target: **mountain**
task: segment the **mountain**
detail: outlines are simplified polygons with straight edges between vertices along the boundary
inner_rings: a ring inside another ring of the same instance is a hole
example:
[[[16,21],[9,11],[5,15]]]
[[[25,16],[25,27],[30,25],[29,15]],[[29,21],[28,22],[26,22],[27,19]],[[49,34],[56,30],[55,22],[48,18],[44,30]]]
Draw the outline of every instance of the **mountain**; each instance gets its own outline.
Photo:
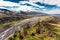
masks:
[[[12,17],[17,16],[19,14],[17,12],[6,9],[0,9],[0,15],[1,13],[0,17],[1,16],[0,18]]]
[[[33,11],[29,12],[20,11],[20,14],[26,15],[37,16],[48,16],[50,15],[45,13]]]
[[[60,19],[60,14],[50,14],[53,16]]]
[[[0,13],[0,14],[0,18],[8,17],[10,16],[2,13]]]
[[[0,13],[6,14],[7,15],[11,15],[15,13],[16,12],[11,11],[7,9],[0,9]]]

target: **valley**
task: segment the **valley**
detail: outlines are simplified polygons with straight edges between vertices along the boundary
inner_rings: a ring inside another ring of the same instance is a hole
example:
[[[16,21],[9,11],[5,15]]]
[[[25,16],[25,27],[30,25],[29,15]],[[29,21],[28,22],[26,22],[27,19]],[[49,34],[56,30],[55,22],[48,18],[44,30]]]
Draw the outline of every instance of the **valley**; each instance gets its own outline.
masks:
[[[60,1],[58,0],[50,0],[52,1],[44,0],[0,0],[0,40],[60,40]]]
[[[60,30],[59,32],[60,28],[60,18],[59,20],[51,16],[41,16],[38,21],[39,22],[32,24],[28,24],[27,26],[23,26],[19,29],[21,30],[16,31],[13,36],[10,37],[6,40],[60,40],[59,36],[60,38]]]
[[[60,40],[59,36],[60,38],[60,21],[59,17],[53,16],[45,13],[35,12],[22,12],[24,11],[16,12],[12,12],[8,10],[2,9],[0,9],[4,11],[0,12],[0,37],[1,35],[0,39],[3,40]],[[12,36],[12,34],[13,34],[13,35]]]

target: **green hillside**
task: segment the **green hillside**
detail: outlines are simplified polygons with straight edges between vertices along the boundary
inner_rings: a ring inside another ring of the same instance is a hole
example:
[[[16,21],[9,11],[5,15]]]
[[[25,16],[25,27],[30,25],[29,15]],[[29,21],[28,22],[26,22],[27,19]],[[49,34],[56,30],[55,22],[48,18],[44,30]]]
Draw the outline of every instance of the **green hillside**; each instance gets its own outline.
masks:
[[[6,40],[60,40],[60,26],[57,25],[60,25],[59,23],[60,21],[59,21],[55,19],[53,20],[52,20],[44,22],[44,21],[36,23],[37,24],[27,24],[27,26],[22,26],[19,31],[16,31],[13,36],[10,37]],[[56,23],[56,27],[55,25]],[[54,24],[54,25],[53,26],[53,24]]]

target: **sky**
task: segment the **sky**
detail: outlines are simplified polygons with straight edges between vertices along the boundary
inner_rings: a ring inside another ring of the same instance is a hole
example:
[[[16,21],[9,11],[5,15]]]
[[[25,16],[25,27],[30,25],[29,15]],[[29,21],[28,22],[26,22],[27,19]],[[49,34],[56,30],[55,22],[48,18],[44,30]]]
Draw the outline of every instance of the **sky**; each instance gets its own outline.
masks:
[[[60,0],[0,0],[0,8],[9,9],[9,10],[20,11],[18,10],[27,11],[35,11],[42,12],[50,14],[60,14]]]
[[[17,3],[21,0],[3,0],[6,1],[17,2]]]
[[[42,2],[53,5],[59,5],[60,7],[60,0],[3,0],[6,1],[17,2],[22,1],[26,1],[35,2],[39,2],[37,1]]]

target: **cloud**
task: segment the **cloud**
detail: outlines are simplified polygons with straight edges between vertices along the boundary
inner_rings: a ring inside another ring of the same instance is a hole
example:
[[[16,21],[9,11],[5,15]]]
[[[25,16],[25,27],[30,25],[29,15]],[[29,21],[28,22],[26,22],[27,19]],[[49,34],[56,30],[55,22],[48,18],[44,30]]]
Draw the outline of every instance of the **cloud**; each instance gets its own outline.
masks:
[[[41,0],[39,0],[29,0],[29,2],[37,2]]]
[[[34,3],[33,3],[26,1],[20,1],[19,4],[26,4],[26,3],[36,7],[42,8],[46,8],[44,6],[40,6]]]
[[[35,11],[36,9],[36,11],[40,8],[36,8],[36,6],[39,7],[35,4],[29,3],[29,4],[33,5],[33,6],[21,5],[17,3],[6,1],[0,1],[0,8],[6,9],[14,11],[18,11],[22,10],[23,11]],[[35,7],[33,7],[34,5]]]
[[[16,10],[21,6],[18,4],[13,2],[5,1],[0,1],[0,8],[11,10],[17,11]]]
[[[39,2],[43,2],[43,0],[34,0],[34,1],[33,0],[30,0],[30,2],[27,1],[20,1],[19,3],[9,2],[9,1],[2,1],[2,0],[0,0],[0,8],[3,8],[3,9],[8,9],[13,11],[17,11],[18,12],[18,11],[38,11],[38,12],[48,13],[48,14],[60,14],[60,9],[57,8],[49,9],[49,7],[47,8],[43,6],[39,6],[40,5],[34,4],[33,2],[38,2],[39,1]],[[58,7],[60,4],[59,4],[60,2],[56,3],[56,2],[54,2],[54,0],[53,1],[52,0],[48,2],[48,0],[45,0],[44,3],[54,5],[56,4]],[[27,6],[27,4],[30,4],[31,6]],[[21,4],[25,4],[25,5],[21,5]],[[26,4],[26,3],[28,3]],[[32,1],[33,1],[33,2]],[[54,2],[54,3],[53,2]],[[53,3],[53,4],[52,3]]]
[[[26,11],[32,11],[30,10],[34,11],[33,10],[31,6],[22,6],[17,10]]]
[[[53,10],[44,11],[45,13],[52,14],[60,14],[60,9],[51,9]]]
[[[60,0],[28,0],[31,2],[38,2],[45,3],[51,5],[55,5],[60,6]]]
[[[0,0],[0,1],[4,1],[2,0]]]
[[[55,5],[60,6],[60,0],[52,0],[48,1],[50,0],[46,0],[43,2],[51,5]]]
[[[20,6],[16,3],[15,3],[7,1],[0,1],[0,6]]]

